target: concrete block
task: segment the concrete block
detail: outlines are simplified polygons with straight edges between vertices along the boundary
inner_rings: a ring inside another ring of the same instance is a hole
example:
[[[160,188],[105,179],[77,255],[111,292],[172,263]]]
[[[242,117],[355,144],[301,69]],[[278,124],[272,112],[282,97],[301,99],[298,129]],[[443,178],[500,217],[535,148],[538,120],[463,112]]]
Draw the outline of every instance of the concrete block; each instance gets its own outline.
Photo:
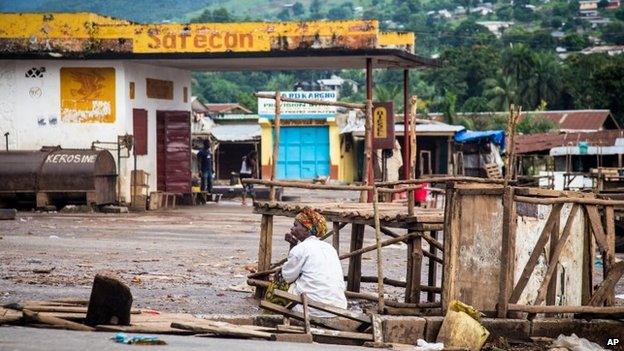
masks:
[[[16,209],[0,209],[0,220],[14,220],[16,217],[17,212]]]
[[[382,329],[384,342],[391,343],[398,343],[415,345],[418,339],[423,339],[425,335],[426,320],[424,318],[412,316],[382,316]]]
[[[502,319],[486,318],[482,320],[482,325],[491,333],[487,341],[492,341],[496,340],[500,337],[503,337],[507,339],[518,340],[530,340],[531,326],[529,320],[519,319]]]
[[[424,339],[428,342],[435,342],[443,321],[445,317],[441,316],[428,316],[423,318],[426,320],[426,323]]]
[[[624,350],[624,345],[620,346],[607,345],[607,340],[615,338],[620,338],[620,343],[624,344],[621,339],[624,334],[624,323],[619,321],[594,319],[589,321],[577,319],[551,318],[537,319],[532,322],[531,331],[531,336],[538,337],[545,337],[556,338],[561,334],[570,335],[574,332],[577,336],[585,338],[596,343],[604,348],[618,350]]]

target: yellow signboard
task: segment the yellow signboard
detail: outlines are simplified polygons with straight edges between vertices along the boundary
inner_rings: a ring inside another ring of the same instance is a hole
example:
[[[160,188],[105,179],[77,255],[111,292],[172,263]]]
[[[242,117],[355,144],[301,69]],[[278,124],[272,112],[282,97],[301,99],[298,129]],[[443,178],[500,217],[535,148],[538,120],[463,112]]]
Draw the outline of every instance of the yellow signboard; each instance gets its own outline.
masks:
[[[378,106],[373,110],[374,126],[373,130],[374,134],[374,138],[382,139],[387,137],[387,110],[385,106]]]
[[[68,123],[114,123],[116,118],[115,109],[115,68],[71,67],[63,67],[60,71],[60,90],[61,110],[60,115],[61,121]]]

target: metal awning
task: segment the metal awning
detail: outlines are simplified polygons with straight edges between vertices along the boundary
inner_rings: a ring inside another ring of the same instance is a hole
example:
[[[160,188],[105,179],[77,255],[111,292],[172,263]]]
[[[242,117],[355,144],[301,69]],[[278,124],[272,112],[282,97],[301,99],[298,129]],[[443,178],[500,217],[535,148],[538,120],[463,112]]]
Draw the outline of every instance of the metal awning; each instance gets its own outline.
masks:
[[[257,124],[229,124],[225,125],[216,125],[210,129],[210,133],[218,142],[252,142],[259,141],[261,136],[261,127]]]

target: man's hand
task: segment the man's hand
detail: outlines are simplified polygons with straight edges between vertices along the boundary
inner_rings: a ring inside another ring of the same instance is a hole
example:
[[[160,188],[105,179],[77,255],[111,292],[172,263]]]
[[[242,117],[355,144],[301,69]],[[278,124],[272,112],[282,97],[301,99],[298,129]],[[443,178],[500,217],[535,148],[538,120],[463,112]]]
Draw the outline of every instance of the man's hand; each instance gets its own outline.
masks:
[[[293,245],[296,245],[298,241],[291,233],[287,233],[286,235],[285,233],[285,241],[286,241]]]

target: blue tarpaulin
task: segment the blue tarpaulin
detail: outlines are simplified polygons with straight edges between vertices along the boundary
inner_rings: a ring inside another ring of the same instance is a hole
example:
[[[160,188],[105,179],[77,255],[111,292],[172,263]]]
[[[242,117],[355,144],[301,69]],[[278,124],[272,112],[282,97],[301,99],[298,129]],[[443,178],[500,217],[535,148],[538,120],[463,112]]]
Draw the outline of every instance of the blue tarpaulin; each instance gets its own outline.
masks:
[[[486,139],[495,144],[498,145],[501,150],[505,150],[505,131],[501,130],[477,131],[463,130],[456,133],[453,139],[457,142],[463,142],[476,141]]]

